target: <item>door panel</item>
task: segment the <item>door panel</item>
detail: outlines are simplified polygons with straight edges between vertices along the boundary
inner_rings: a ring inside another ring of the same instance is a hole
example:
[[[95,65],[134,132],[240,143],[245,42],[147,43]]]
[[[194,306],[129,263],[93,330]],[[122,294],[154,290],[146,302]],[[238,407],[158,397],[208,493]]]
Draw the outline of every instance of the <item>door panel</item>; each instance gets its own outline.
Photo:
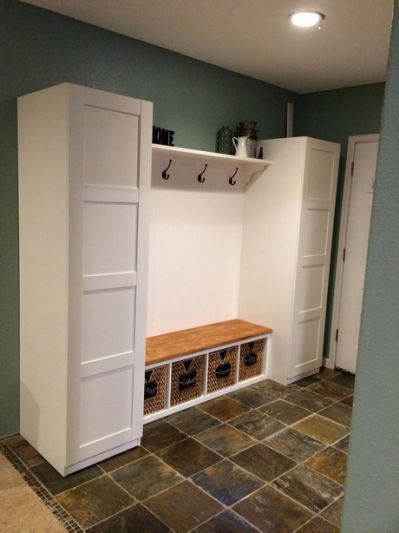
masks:
[[[76,93],[73,120],[75,137],[75,151],[72,155],[77,176],[71,211],[72,224],[71,269],[74,273],[71,289],[71,299],[79,321],[72,317],[71,326],[71,347],[74,363],[71,371],[69,408],[71,421],[68,461],[70,465],[140,438],[142,433],[145,344],[145,308],[148,224],[147,192],[150,186],[151,128],[152,119],[151,104],[134,99],[90,89],[78,88]]]
[[[296,276],[296,290],[294,308],[294,332],[289,371],[289,378],[292,379],[312,370],[317,370],[321,365],[326,303],[335,197],[339,155],[339,146],[309,138],[303,193],[299,243],[298,261]]]
[[[356,368],[364,284],[372,203],[373,199],[373,187],[375,175],[378,147],[378,141],[356,142],[354,154],[354,170],[351,182],[348,217],[347,222],[345,246],[346,250],[343,274],[340,311],[338,325],[339,332],[336,355],[336,366],[354,373]]]

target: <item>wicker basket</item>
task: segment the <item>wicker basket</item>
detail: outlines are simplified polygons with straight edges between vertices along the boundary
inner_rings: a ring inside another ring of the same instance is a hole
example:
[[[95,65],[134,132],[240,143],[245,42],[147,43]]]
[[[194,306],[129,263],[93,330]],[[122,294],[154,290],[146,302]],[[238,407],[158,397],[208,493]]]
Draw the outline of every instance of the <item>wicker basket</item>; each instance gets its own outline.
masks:
[[[235,383],[237,357],[238,351],[238,347],[234,347],[224,350],[214,352],[209,355],[208,371],[207,390],[208,393],[223,389],[232,385]]]
[[[240,357],[239,378],[240,381],[260,375],[262,372],[262,368],[264,353],[265,339],[246,343],[241,345]]]
[[[176,405],[201,396],[203,389],[204,354],[194,358],[183,361],[177,362],[172,365],[171,401],[171,406]]]
[[[147,371],[145,371],[144,409],[144,415],[156,412],[166,408],[166,400],[167,366],[161,366]]]

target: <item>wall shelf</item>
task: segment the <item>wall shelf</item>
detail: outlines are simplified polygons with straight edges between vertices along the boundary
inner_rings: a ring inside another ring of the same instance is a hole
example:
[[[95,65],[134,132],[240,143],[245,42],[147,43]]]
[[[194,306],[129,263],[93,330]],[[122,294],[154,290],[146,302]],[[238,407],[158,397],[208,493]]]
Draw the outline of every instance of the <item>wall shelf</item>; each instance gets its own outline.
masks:
[[[205,188],[217,190],[225,189],[241,191],[245,189],[254,177],[265,170],[270,165],[271,161],[252,158],[245,158],[199,150],[152,144],[153,164],[152,182],[155,186],[165,181],[172,186],[184,187],[197,184],[199,188],[206,183]]]

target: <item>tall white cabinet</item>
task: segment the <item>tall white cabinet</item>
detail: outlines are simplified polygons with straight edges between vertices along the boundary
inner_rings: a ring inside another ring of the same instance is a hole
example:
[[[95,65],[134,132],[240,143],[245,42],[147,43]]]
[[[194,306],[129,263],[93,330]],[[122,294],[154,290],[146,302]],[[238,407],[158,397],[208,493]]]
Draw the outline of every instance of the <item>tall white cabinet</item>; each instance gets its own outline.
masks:
[[[18,99],[19,197],[20,231],[20,279],[21,433],[60,473],[64,475],[139,444],[142,433],[143,391],[144,386],[148,211],[151,159],[152,103],[69,84],[62,84]]]
[[[307,137],[290,138],[260,141],[258,147],[263,147],[264,157],[273,162],[266,172],[253,181],[245,193],[238,314],[240,318],[266,325],[274,329],[266,373],[269,378],[284,384],[290,383],[304,376],[317,372],[322,363],[322,355],[336,189],[340,147],[336,144]]]

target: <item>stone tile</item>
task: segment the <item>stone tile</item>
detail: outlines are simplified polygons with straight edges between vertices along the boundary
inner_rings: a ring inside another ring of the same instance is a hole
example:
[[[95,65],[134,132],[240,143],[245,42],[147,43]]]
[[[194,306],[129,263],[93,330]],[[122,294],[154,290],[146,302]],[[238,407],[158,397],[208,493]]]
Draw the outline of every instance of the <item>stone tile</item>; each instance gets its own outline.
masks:
[[[295,386],[296,385],[302,388],[305,388],[309,386],[319,382],[320,381],[320,377],[317,376],[319,375],[311,375],[295,382]]]
[[[348,405],[352,407],[353,405],[353,396],[350,396],[346,398],[339,403],[342,403]]]
[[[286,397],[286,400],[296,404],[312,412],[316,412],[326,407],[332,403],[330,399],[315,393],[310,390],[313,386],[302,389],[291,394]]]
[[[261,391],[253,387],[247,387],[233,392],[228,395],[228,396],[252,408],[256,408],[266,404],[275,400],[275,397],[272,395]]]
[[[127,465],[113,472],[110,476],[133,496],[140,500],[144,500],[167,488],[180,482],[182,479],[173,469],[166,465],[156,457],[150,455]]]
[[[39,454],[37,450],[30,445],[26,440],[22,439],[23,440],[17,440],[14,442],[7,442],[8,447],[12,449],[19,458],[24,462],[26,466],[31,467],[45,462],[45,459]]]
[[[347,455],[334,448],[330,447],[311,458],[305,464],[310,468],[344,485],[345,481],[347,460]]]
[[[350,434],[348,435],[336,443],[335,442],[334,447],[338,449],[343,452],[348,454],[349,452]]]
[[[335,369],[330,369],[326,367],[321,367],[319,373],[315,375],[321,379],[329,379],[336,376],[341,374],[341,372]]]
[[[270,533],[286,533],[291,532],[302,525],[312,517],[311,512],[275,490],[272,487],[268,486],[261,489],[234,506],[234,510],[262,531]]]
[[[131,507],[92,527],[87,530],[88,533],[127,533],[137,531],[156,533],[166,533],[170,530],[152,514],[140,504]]]
[[[87,528],[115,514],[134,503],[134,499],[106,475],[101,477],[58,495],[57,499],[61,504],[83,528]]]
[[[135,448],[127,451],[112,457],[97,464],[106,472],[110,472],[137,460],[149,454],[144,448],[140,447]]]
[[[254,528],[244,519],[231,511],[227,510],[213,518],[195,530],[195,533],[256,533],[258,530]]]
[[[305,434],[301,432],[295,431],[291,427],[280,433],[266,440],[265,443],[272,448],[281,453],[298,462],[302,462],[323,449],[325,445]]]
[[[265,380],[258,383],[252,386],[263,393],[270,394],[277,397],[283,397],[299,389],[298,385],[292,384],[286,386],[271,380]]]
[[[314,512],[319,512],[333,502],[343,491],[343,487],[315,471],[313,471],[305,466],[300,465],[273,482],[273,486]]]
[[[343,373],[339,375],[329,379],[331,382],[344,387],[348,388],[352,390],[354,389],[355,381],[355,375],[347,373]]]
[[[321,513],[322,517],[325,518],[329,522],[334,525],[338,528],[340,528],[342,519],[343,507],[344,501],[344,497],[340,498]]]
[[[316,517],[296,531],[299,533],[339,533],[339,529],[337,528],[320,517]]]
[[[210,467],[204,471],[197,474],[192,478],[194,482],[211,495],[225,505],[231,505],[237,502],[243,498],[261,487],[263,483],[248,473],[245,472],[229,461],[224,461]]]
[[[220,424],[220,421],[205,413],[196,407],[192,407],[192,408],[182,411],[170,416],[165,419],[168,423],[174,426],[183,432],[189,435],[194,435],[201,432],[216,426]]]
[[[249,410],[249,407],[226,396],[225,397],[217,398],[213,400],[206,402],[200,406],[201,409],[211,415],[223,421],[226,421],[236,417],[245,412]]]
[[[158,453],[159,457],[173,468],[183,475],[188,477],[200,471],[221,460],[221,456],[213,452],[193,439],[189,438]]]
[[[176,428],[162,420],[159,420],[144,426],[142,445],[143,446],[150,451],[155,452],[180,441],[186,438],[186,436]]]
[[[350,427],[351,423],[352,408],[351,407],[340,402],[338,402],[329,406],[325,409],[319,412],[318,414],[348,427]]]
[[[146,506],[170,528],[177,533],[184,533],[201,524],[223,510],[223,507],[212,498],[188,481],[185,481],[147,500]]]
[[[214,428],[213,428],[200,434],[196,437],[199,441],[223,456],[228,457],[239,452],[253,444],[253,440],[240,431],[224,424]]]
[[[262,440],[281,430],[285,427],[282,423],[258,411],[253,410],[244,414],[230,422],[236,428],[246,433],[257,440]]]
[[[31,468],[31,470],[46,488],[54,495],[63,492],[102,475],[103,471],[99,467],[95,465],[75,473],[71,474],[66,477],[61,476],[49,463],[45,462]]]
[[[274,418],[286,424],[291,424],[300,420],[311,414],[311,412],[297,405],[284,400],[280,399],[276,401],[265,406],[260,409],[263,413],[265,413]]]
[[[335,401],[341,400],[345,398],[351,394],[351,391],[348,389],[335,384],[330,381],[321,381],[318,383],[310,386],[309,390]]]
[[[295,462],[263,444],[257,444],[252,447],[236,455],[231,460],[246,470],[265,481],[270,481],[284,473],[295,466]]]
[[[326,444],[332,444],[346,435],[349,431],[346,428],[334,422],[317,415],[314,415],[299,422],[293,426],[293,428],[306,434]]]

